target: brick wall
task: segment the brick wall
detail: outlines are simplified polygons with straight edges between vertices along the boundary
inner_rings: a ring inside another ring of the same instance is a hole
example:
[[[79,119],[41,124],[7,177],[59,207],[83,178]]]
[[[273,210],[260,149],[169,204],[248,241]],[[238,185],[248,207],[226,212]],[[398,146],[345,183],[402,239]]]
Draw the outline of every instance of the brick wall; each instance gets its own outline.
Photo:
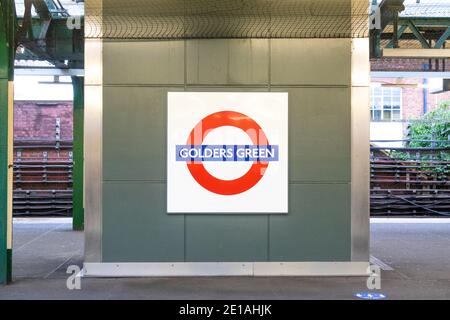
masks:
[[[402,117],[404,120],[415,119],[423,115],[423,100],[424,94],[423,83],[423,79],[419,78],[377,78],[372,81],[386,85],[392,84],[393,85],[402,87]],[[450,101],[450,92],[439,93],[437,94],[432,94],[426,89],[427,101],[427,110],[430,111],[436,108],[442,101]]]
[[[71,147],[67,147],[73,139],[73,105],[71,101],[63,102],[44,102],[22,101],[14,101],[14,139],[15,149],[14,156],[15,160],[37,160],[45,158],[51,161],[69,159],[69,154]],[[61,148],[56,149],[56,119],[60,118],[60,132]]]
[[[56,119],[60,117],[60,140],[73,140],[72,111],[72,102],[43,102],[21,101],[15,101],[14,106],[14,137],[15,141],[26,140],[55,141]]]
[[[52,102],[14,101],[14,108],[14,187],[15,197],[21,199],[30,193],[39,191],[44,198],[46,194],[43,190],[71,190],[72,169],[71,142],[73,138],[72,116],[73,112],[72,102]],[[60,147],[56,148],[56,118],[60,118]],[[24,206],[16,202],[14,208],[14,212],[28,212],[28,209],[19,209]],[[34,207],[28,213],[39,212]]]
[[[62,102],[49,102],[15,101],[14,106],[14,135],[15,141],[29,140],[54,141],[55,139],[56,118],[60,118],[60,129],[61,140],[71,141],[73,138],[72,105],[72,101]],[[379,82],[385,85],[393,84],[402,86],[402,117],[407,120],[420,117],[423,113],[423,88],[419,87],[423,85],[423,79],[419,78],[377,78],[372,81]],[[392,70],[396,68],[404,68],[403,71],[415,66],[426,60],[416,59],[382,59],[372,61],[372,70],[379,68],[383,70]],[[427,92],[427,110],[432,110],[443,101],[450,101],[450,92],[435,94],[431,94]],[[447,70],[450,70],[450,59],[448,59]]]
[[[450,71],[450,59],[410,59],[388,58],[384,58],[380,59],[371,59],[371,70],[374,71],[426,71],[430,70],[439,71]]]

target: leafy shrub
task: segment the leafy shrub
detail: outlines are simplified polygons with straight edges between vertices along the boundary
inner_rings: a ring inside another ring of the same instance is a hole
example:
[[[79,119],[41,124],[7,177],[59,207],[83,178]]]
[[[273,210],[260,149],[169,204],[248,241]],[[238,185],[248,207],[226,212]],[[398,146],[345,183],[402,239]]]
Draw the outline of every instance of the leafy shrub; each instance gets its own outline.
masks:
[[[450,134],[450,101],[442,103],[434,110],[427,113],[420,119],[412,121],[409,127],[408,139],[412,140],[409,144],[410,147],[445,147],[450,146],[448,142]],[[438,142],[434,142],[415,141],[413,140],[435,140]]]
[[[441,148],[450,147],[450,101],[442,103],[434,110],[427,113],[419,119],[412,121],[408,128],[409,129],[408,136],[409,142],[407,147],[415,148],[432,147]],[[450,161],[450,154],[449,150],[441,150],[432,154],[426,154],[411,152],[411,153],[396,151],[390,153],[391,158],[406,161],[416,160],[425,161],[429,160],[442,161]],[[450,173],[450,165],[446,164],[438,164],[430,166],[425,163],[420,167],[424,171],[430,171],[435,173],[440,178],[446,178],[446,175]],[[431,141],[420,141],[422,140],[433,140]]]

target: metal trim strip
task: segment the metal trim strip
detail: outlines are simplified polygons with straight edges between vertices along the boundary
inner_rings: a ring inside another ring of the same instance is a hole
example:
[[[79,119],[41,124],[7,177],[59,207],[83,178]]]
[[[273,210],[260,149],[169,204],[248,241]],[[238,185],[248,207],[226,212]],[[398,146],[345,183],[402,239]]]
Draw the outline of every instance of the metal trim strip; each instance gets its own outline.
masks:
[[[369,94],[370,73],[369,50],[369,38],[363,39],[352,39],[352,72],[351,105],[351,211],[351,261],[369,261],[369,255],[370,229],[369,224],[369,190],[370,153],[369,144],[370,137]]]
[[[184,262],[162,263],[131,263],[84,263],[83,274],[84,277],[156,277],[179,276],[369,276],[369,262]]]
[[[103,46],[102,40],[98,39],[86,39],[85,44],[85,63],[86,69],[85,82],[84,143],[84,179],[85,187],[84,191],[85,223],[85,261],[94,262],[98,262],[102,261],[102,180],[103,167],[102,169],[103,158],[102,154],[103,144],[102,136],[103,130]]]

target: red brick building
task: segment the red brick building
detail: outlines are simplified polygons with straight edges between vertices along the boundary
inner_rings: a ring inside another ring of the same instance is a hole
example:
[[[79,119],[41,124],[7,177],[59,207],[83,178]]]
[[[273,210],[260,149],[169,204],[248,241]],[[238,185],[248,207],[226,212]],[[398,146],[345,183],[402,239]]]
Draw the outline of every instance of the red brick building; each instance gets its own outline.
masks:
[[[419,118],[426,112],[433,110],[443,101],[450,101],[450,92],[432,93],[433,82],[442,81],[438,78],[403,77],[404,72],[413,72],[417,74],[420,72],[450,72],[450,59],[378,59],[371,62],[371,71],[386,72],[398,71],[398,77],[392,78],[372,78],[372,92],[377,91],[377,87],[388,88],[398,88],[394,91],[399,91],[401,96],[400,115],[400,119],[391,119],[394,120],[407,120]],[[376,121],[381,119],[372,119]]]
[[[373,59],[371,62],[371,71],[436,71],[450,71],[450,59],[408,59],[404,58],[400,59],[392,58],[382,58],[380,59]]]
[[[73,128],[72,124],[73,112],[72,101],[15,101],[14,108],[14,205],[13,209],[14,215],[58,214],[70,215],[72,211],[72,174],[73,170],[72,153]]]
[[[401,140],[405,125],[393,124],[399,122],[405,123],[412,119],[416,119],[423,115],[425,111],[430,111],[436,108],[442,101],[450,101],[450,92],[436,93],[431,93],[429,88],[433,80],[420,77],[421,72],[431,72],[435,73],[450,72],[450,59],[374,59],[371,63],[372,72],[396,73],[396,77],[372,77],[372,92],[371,107],[372,123],[381,122],[385,124],[372,124],[372,132],[380,131],[383,137],[390,137]],[[59,140],[69,142],[73,140],[72,125],[72,101],[33,101],[17,100],[15,104],[15,139],[17,144],[21,141],[50,141],[54,142],[57,138],[58,120],[59,122]],[[418,77],[404,76],[409,73],[420,75]],[[386,122],[393,123],[387,126]]]
[[[450,70],[450,59],[378,59],[371,62],[372,79],[371,84],[371,140],[401,140],[405,138],[407,126],[410,120],[418,119],[425,113],[433,110],[443,102],[450,101],[450,92],[435,92],[434,88],[438,85],[443,83],[443,79]],[[394,143],[375,143],[379,145],[402,146],[401,141]]]
[[[72,119],[73,105],[71,101],[62,101],[58,102],[52,101],[47,102],[43,101],[14,101],[14,137],[15,141],[56,141],[59,130],[59,139],[63,141],[72,141],[73,137],[73,128]]]
[[[430,80],[421,78],[377,78],[372,80],[372,92],[379,90],[378,88],[394,88],[400,92],[400,119],[391,119],[394,120],[408,120],[420,118],[424,113],[424,111],[433,111],[442,101],[450,101],[450,91],[439,93],[431,93],[428,87]],[[381,87],[379,87],[375,84],[381,84]]]

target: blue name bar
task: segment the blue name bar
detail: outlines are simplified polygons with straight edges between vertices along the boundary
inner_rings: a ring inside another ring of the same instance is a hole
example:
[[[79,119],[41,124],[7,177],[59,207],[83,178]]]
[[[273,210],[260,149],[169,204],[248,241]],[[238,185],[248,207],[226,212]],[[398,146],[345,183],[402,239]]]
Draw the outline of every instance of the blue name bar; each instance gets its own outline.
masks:
[[[236,162],[241,161],[258,161],[263,162],[278,161],[279,155],[279,145],[260,145],[262,146],[254,145],[176,145],[176,161],[193,161],[197,162],[202,161],[232,161]]]

